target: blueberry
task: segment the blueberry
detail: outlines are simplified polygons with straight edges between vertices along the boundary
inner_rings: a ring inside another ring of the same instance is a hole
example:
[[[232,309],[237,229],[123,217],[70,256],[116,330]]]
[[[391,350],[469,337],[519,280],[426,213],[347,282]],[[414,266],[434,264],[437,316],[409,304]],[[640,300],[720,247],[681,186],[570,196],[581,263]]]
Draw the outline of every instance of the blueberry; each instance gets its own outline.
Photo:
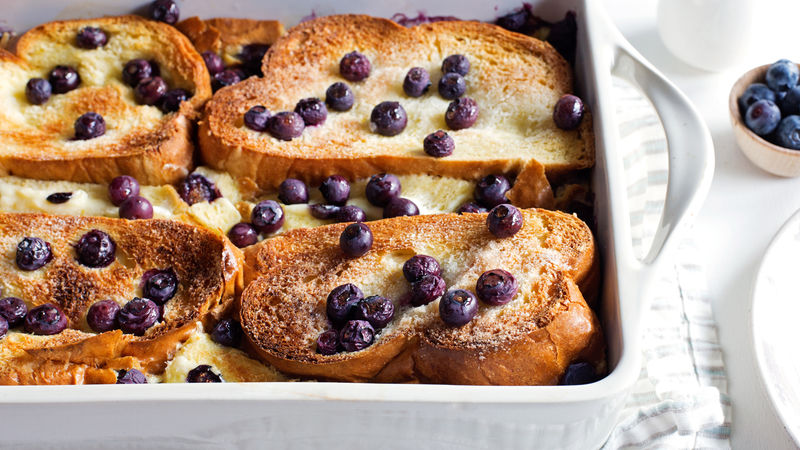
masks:
[[[112,205],[119,206],[126,200],[131,197],[139,195],[140,191],[140,186],[137,180],[133,177],[125,175],[121,175],[113,179],[109,185],[109,195]]]
[[[7,334],[9,327],[9,325],[5,318],[0,317],[0,339],[1,339]]]
[[[766,136],[776,129],[781,120],[781,113],[779,108],[772,101],[766,100],[761,100],[752,104],[748,109],[745,115],[745,123],[750,130],[761,136]]]
[[[233,69],[226,69],[222,71],[217,73],[212,76],[212,87],[215,92],[220,89],[224,87],[233,85],[240,82],[243,78],[243,74]]]
[[[52,260],[53,256],[50,244],[42,239],[37,237],[25,237],[18,243],[16,251],[16,263],[19,268],[26,271],[31,271],[39,269]]]
[[[97,229],[93,229],[82,236],[76,245],[77,261],[83,265],[92,268],[99,268],[109,266],[115,259],[116,244],[113,239],[106,233]]]
[[[152,301],[146,298],[136,297],[124,305],[120,310],[117,316],[120,329],[125,333],[133,334],[137,336],[143,336],[147,330],[155,324],[159,317],[160,313],[158,305]]]
[[[147,378],[143,373],[136,369],[131,368],[126,370],[120,370],[118,373],[117,380],[116,384],[147,384]]]
[[[511,187],[509,180],[501,175],[488,175],[480,180],[477,184],[474,191],[474,198],[479,204],[487,208],[492,208],[503,203],[509,203],[506,194]]]
[[[497,25],[505,29],[512,31],[519,32],[527,22],[529,12],[523,8],[519,10],[498,18],[496,22]]]
[[[453,130],[459,130],[468,128],[474,125],[477,120],[479,113],[479,108],[477,104],[473,99],[466,97],[462,97],[450,103],[445,114],[445,121],[449,128]]]
[[[14,327],[22,325],[28,312],[27,304],[22,299],[15,297],[6,297],[1,299],[0,300],[0,316],[8,321],[9,326]]]
[[[437,275],[431,274],[426,274],[417,280],[411,283],[410,302],[413,306],[420,306],[425,305],[437,299],[442,296],[446,289],[446,284],[443,278]]]
[[[410,282],[414,282],[420,280],[423,276],[428,275],[440,276],[442,272],[441,267],[437,260],[431,256],[419,254],[412,257],[405,262],[402,269],[404,277]]]
[[[25,90],[26,97],[31,104],[40,105],[46,102],[50,97],[52,93],[52,89],[51,85],[47,80],[40,78],[32,78],[27,82]]]
[[[398,102],[386,101],[374,107],[371,113],[370,120],[370,127],[372,131],[385,136],[394,136],[402,132],[405,128],[407,124],[407,117],[405,109]]]
[[[462,76],[466,76],[470,69],[470,63],[466,56],[459,54],[454,54],[447,57],[443,60],[441,71],[445,74],[452,73],[456,73]]]
[[[142,278],[142,292],[143,296],[161,306],[176,295],[179,283],[177,276],[172,268],[166,269],[153,269],[146,271]]]
[[[87,312],[86,320],[90,328],[97,332],[104,332],[113,330],[117,328],[117,318],[120,308],[117,302],[113,300],[101,300],[91,305]]]
[[[783,147],[796,150],[800,150],[800,116],[796,115],[791,115],[786,117],[780,122],[775,135],[776,143]]]
[[[63,94],[75,89],[80,85],[81,81],[79,74],[74,68],[68,66],[60,65],[54,68],[49,74],[48,80],[52,88],[52,92],[58,94]]]
[[[345,351],[351,352],[361,350],[371,345],[374,341],[375,330],[366,320],[349,320],[340,332],[339,339],[341,344]]]
[[[439,130],[426,136],[423,142],[423,148],[426,154],[435,157],[443,157],[451,155],[453,153],[455,145],[454,141],[444,130]]]
[[[308,203],[309,198],[308,189],[305,183],[299,179],[287,178],[280,184],[279,189],[278,197],[280,201],[287,205]]]
[[[782,116],[795,115],[800,114],[800,86],[796,86],[788,91],[784,91],[781,100],[775,103],[779,105]],[[746,116],[746,109],[745,114]]]
[[[53,204],[62,204],[68,202],[72,196],[72,192],[57,192],[47,196],[46,199],[49,202]]]
[[[266,53],[270,46],[269,44],[255,43],[245,45],[242,49],[242,52],[238,54],[238,58],[242,61],[242,66],[249,72],[254,75],[261,76],[263,75],[261,70],[262,62]]]
[[[46,303],[30,310],[24,319],[24,323],[26,332],[38,335],[51,335],[59,333],[68,327],[68,323],[67,318],[61,309],[57,306],[51,303]]]
[[[204,365],[199,365],[187,373],[186,382],[189,383],[220,383],[224,381],[221,375],[214,373],[211,366],[203,364]]]
[[[399,178],[395,175],[384,173],[371,176],[366,186],[365,191],[366,197],[371,204],[382,207],[386,205],[391,199],[400,195],[401,191],[401,184]]]
[[[354,309],[354,315],[356,319],[365,320],[376,330],[383,328],[393,319],[395,310],[393,302],[389,299],[381,296],[374,295],[366,298],[357,303]]]
[[[412,216],[419,215],[419,209],[415,203],[408,199],[400,197],[393,197],[386,205],[383,210],[383,218],[390,218],[402,216]]]
[[[272,200],[265,200],[258,203],[253,209],[251,213],[251,222],[256,229],[263,233],[268,234],[276,232],[283,226],[285,219],[284,212],[280,204]]]
[[[592,383],[598,380],[598,376],[593,366],[586,362],[576,362],[578,363],[573,363],[568,366],[560,382],[561,385],[579,385]]]
[[[305,125],[303,119],[299,114],[294,112],[285,111],[277,113],[268,119],[267,124],[267,131],[274,137],[281,140],[289,141],[302,135]]]
[[[155,0],[150,7],[150,15],[153,20],[164,22],[173,26],[178,21],[180,12],[176,2],[172,0]]]
[[[478,309],[478,303],[476,298],[471,292],[461,289],[455,289],[447,292],[441,299],[439,305],[439,311],[442,321],[449,326],[462,326],[472,320],[476,314]]]
[[[243,248],[258,243],[258,232],[251,224],[242,222],[233,226],[229,231],[228,236],[232,243],[239,248]]]
[[[484,213],[488,212],[488,209],[474,202],[467,202],[459,207],[457,211],[458,214],[471,213]]]
[[[77,46],[84,49],[95,49],[103,46],[108,42],[108,38],[105,32],[99,28],[86,26],[79,31],[76,38]]]
[[[236,321],[232,319],[221,319],[213,328],[211,334],[212,340],[218,344],[230,347],[238,347],[242,339],[243,333],[241,325]]]
[[[487,304],[496,306],[505,304],[512,300],[517,291],[518,286],[516,280],[511,273],[501,269],[495,269],[484,272],[478,279],[476,285],[476,293],[478,298]]]
[[[329,329],[320,334],[317,340],[317,353],[324,355],[332,355],[338,352],[339,345],[339,341],[338,332],[332,329]]]
[[[362,223],[354,223],[347,226],[342,233],[340,237],[340,246],[345,255],[351,257],[359,257],[367,253],[373,245],[373,236],[369,227]]]
[[[341,207],[336,205],[318,204],[309,205],[309,209],[312,216],[318,219],[323,220],[331,220],[337,218]]]
[[[580,124],[584,114],[584,105],[582,101],[579,97],[569,94],[564,94],[557,102],[554,108],[553,115],[553,119],[557,127],[564,130],[573,130]]]
[[[501,204],[493,208],[487,216],[487,227],[492,234],[497,237],[502,238],[513,236],[522,228],[524,219],[521,212],[515,207],[509,204]]]
[[[87,112],[79,117],[74,123],[75,139],[82,140],[89,140],[101,136],[105,134],[106,128],[105,121],[102,116],[95,112]]]
[[[352,91],[348,85],[342,82],[336,82],[326,89],[326,103],[330,109],[341,112],[350,110],[354,104],[355,99]]]
[[[143,79],[150,78],[155,75],[157,71],[151,62],[143,59],[133,59],[126,63],[122,71],[122,75],[123,81],[131,87],[136,87]]]
[[[265,131],[267,128],[267,123],[272,113],[265,107],[261,105],[257,105],[250,108],[244,115],[244,122],[245,126],[254,131]]]
[[[409,70],[403,82],[403,91],[410,97],[419,97],[425,94],[429,90],[431,83],[429,73],[423,68],[419,67],[415,67]]]
[[[347,205],[340,208],[335,218],[337,222],[362,222],[366,221],[366,215],[364,211],[360,208],[356,206],[352,205]]]
[[[774,91],[785,91],[790,89],[797,85],[800,77],[800,70],[797,65],[790,61],[785,59],[781,59],[771,65],[767,70],[765,78],[766,78],[766,84]]]
[[[211,76],[212,76],[224,70],[225,67],[222,58],[216,53],[212,51],[204,51],[201,55],[204,61],[208,71]]]
[[[222,196],[219,190],[213,182],[201,174],[197,173],[192,173],[179,184],[177,189],[180,196],[187,204],[192,205],[199,202],[208,201],[210,202]]]
[[[324,102],[317,98],[313,98],[300,99],[295,108],[295,112],[301,116],[306,126],[313,126],[323,124],[327,117],[328,112]]]
[[[370,74],[371,68],[371,64],[368,58],[359,52],[354,51],[345,55],[340,62],[340,72],[342,76],[349,81],[356,82],[366,79]]]
[[[453,100],[462,96],[466,91],[466,82],[463,76],[462,76],[457,73],[446,73],[440,80],[438,84],[438,90],[441,97],[448,100]]]
[[[747,87],[743,94],[739,97],[738,102],[740,113],[744,116],[749,106],[759,100],[769,100],[777,103],[775,92],[770,89],[769,87],[762,83],[753,83]]]
[[[119,206],[119,214],[120,218],[133,220],[140,219],[151,219],[153,216],[153,208],[151,203],[145,198],[137,195],[128,198]]]
[[[180,108],[181,103],[189,99],[191,95],[186,89],[177,88],[176,89],[168,90],[162,97],[159,103],[159,109],[166,114],[178,111]]]
[[[327,203],[340,206],[345,204],[349,198],[350,194],[350,185],[346,178],[339,175],[331,175],[323,181],[319,188],[319,189]]]
[[[156,76],[141,80],[134,90],[135,96],[138,102],[147,105],[156,105],[161,99],[167,91],[167,83],[160,77]]]
[[[329,294],[326,301],[326,311],[328,319],[335,324],[344,322],[352,315],[353,309],[364,297],[362,291],[355,285],[351,283],[347,283],[336,287]]]

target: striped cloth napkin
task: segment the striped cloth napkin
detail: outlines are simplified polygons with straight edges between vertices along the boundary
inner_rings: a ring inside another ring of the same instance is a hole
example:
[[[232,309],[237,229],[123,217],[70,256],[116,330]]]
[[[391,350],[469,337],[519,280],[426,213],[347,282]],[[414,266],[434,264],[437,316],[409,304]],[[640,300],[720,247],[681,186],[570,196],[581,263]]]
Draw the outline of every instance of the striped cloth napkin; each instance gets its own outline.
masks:
[[[703,256],[690,237],[678,245],[672,263],[652,289],[652,306],[645,315],[643,367],[618,423],[603,449],[656,448],[682,449],[701,448],[729,448],[731,408],[723,359],[706,284]],[[625,168],[634,248],[641,258],[647,253],[662,210],[666,190],[668,162],[664,132],[652,106],[636,89],[624,81],[617,79],[614,84],[615,101]]]

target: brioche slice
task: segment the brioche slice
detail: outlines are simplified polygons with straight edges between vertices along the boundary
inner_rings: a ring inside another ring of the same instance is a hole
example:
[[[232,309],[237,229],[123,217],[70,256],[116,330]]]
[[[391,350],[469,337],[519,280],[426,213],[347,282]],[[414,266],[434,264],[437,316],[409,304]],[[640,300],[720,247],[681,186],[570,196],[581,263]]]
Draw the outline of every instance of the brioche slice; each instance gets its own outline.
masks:
[[[278,21],[237,18],[221,18],[201,19],[195,16],[179,22],[175,26],[190,39],[200,53],[207,51],[213,52],[221,56],[225,64],[229,66],[246,63],[241,57],[244,45],[256,44],[271,45],[285,32],[283,24]]]
[[[0,261],[0,282],[4,296],[15,296],[25,301],[30,308],[47,303],[57,304],[67,317],[69,329],[91,332],[86,320],[87,309],[97,301],[111,299],[123,305],[135,297],[142,297],[142,276],[150,269],[172,269],[177,277],[178,285],[175,295],[164,304],[163,317],[140,337],[127,336],[123,355],[136,357],[148,372],[159,372],[180,343],[189,338],[197,321],[211,322],[229,311],[236,291],[241,288],[240,252],[222,236],[182,222],[158,219],[133,221],[95,217],[52,216],[37,214],[0,214],[0,246],[3,257]],[[100,230],[108,234],[116,244],[115,258],[106,268],[90,268],[78,262],[75,246],[81,237],[90,230]],[[41,238],[50,244],[53,258],[38,270],[24,271],[18,267],[15,258],[18,242],[29,236]]]
[[[524,209],[524,226],[514,237],[503,239],[494,238],[486,228],[486,214],[411,216],[368,223],[375,241],[367,255],[353,259],[346,258],[339,247],[339,237],[346,224],[291,231],[247,250],[245,271],[251,282],[241,296],[240,319],[251,352],[284,373],[297,376],[342,381],[411,382],[512,385],[557,383],[567,366],[576,359],[592,362],[602,369],[604,345],[598,321],[576,285],[590,279],[594,258],[593,236],[584,223],[572,216],[557,212]],[[474,291],[477,279],[484,271],[501,268],[514,274],[520,289],[510,303],[497,307],[481,304],[474,320],[459,328],[446,326],[439,317],[438,300],[416,308],[403,303],[410,286],[402,274],[403,263],[416,254],[426,254],[438,259],[448,289],[460,288]],[[362,350],[325,356],[316,352],[316,338],[331,326],[326,314],[326,298],[334,287],[347,283],[355,284],[367,295],[383,295],[395,303],[395,318],[376,335],[374,344]]]
[[[594,153],[591,117],[585,116],[578,130],[564,132],[551,120],[556,100],[573,89],[572,74],[566,61],[547,43],[488,24],[467,21],[429,23],[407,29],[389,20],[357,15],[343,15],[312,19],[291,29],[272,46],[263,60],[263,78],[253,78],[219,91],[208,104],[197,135],[205,164],[230,173],[235,177],[252,179],[262,189],[274,188],[287,177],[295,177],[315,185],[331,174],[340,174],[352,180],[383,172],[399,174],[432,174],[473,180],[492,173],[516,176],[515,190],[539,192],[547,182],[543,175],[593,166]],[[299,100],[310,97],[325,99],[326,89],[335,82],[344,81],[339,72],[339,60],[354,49],[366,55],[372,64],[371,75],[361,82],[348,82],[355,96],[355,104],[348,112],[329,111],[325,124],[306,128],[300,137],[286,142],[245,127],[243,114],[255,105],[264,105],[270,112],[292,111]],[[452,54],[465,54],[472,66],[466,76],[467,96],[478,102],[480,113],[475,126],[457,131],[449,130],[443,118],[450,102],[436,93],[443,59]],[[371,110],[382,101],[398,101],[407,111],[408,123],[402,132],[390,138],[370,131]],[[401,86],[408,70],[419,65],[430,72],[432,87],[421,98],[406,97]],[[442,128],[455,140],[454,154],[441,158],[429,157],[423,150],[424,137]]]
[[[16,54],[0,50],[0,162],[0,173],[34,178],[91,182],[107,182],[121,174],[133,175],[143,184],[174,183],[186,176],[193,164],[192,121],[211,93],[209,78],[203,60],[186,37],[169,25],[133,16],[52,22],[37,27],[22,35],[16,45]],[[123,82],[122,71],[126,62],[137,58],[155,61],[169,89],[181,88],[191,92],[191,98],[181,103],[179,111],[165,114],[156,106],[147,106],[136,101],[133,88]],[[67,65],[76,69],[81,79],[79,87],[64,94],[53,93],[45,103],[35,106],[26,97],[26,83],[33,78],[48,78],[48,73],[58,65]],[[105,119],[106,134],[87,140],[75,140],[74,121],[91,110]],[[87,26],[101,28],[109,38],[105,45],[95,49],[80,48],[76,43],[77,32]]]
[[[138,359],[131,356],[123,356],[124,347],[130,340],[130,336],[125,336],[118,330],[96,335],[72,329],[67,329],[58,334],[49,336],[40,336],[17,332],[11,332],[0,341],[0,385],[82,384],[109,384],[117,382],[117,370],[142,369]]]

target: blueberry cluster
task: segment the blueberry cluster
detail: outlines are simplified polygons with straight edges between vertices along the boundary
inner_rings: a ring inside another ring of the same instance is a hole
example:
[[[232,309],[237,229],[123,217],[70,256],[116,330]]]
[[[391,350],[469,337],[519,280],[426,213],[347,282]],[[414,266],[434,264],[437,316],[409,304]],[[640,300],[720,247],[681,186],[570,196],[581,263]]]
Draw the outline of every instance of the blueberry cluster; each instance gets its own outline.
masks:
[[[152,269],[144,272],[140,285],[143,297],[136,297],[121,307],[115,300],[101,300],[91,305],[87,312],[86,320],[91,329],[97,332],[105,332],[119,328],[126,333],[142,336],[151,327],[163,319],[164,305],[176,295],[179,285],[178,278],[173,269]]]
[[[116,177],[112,180],[108,187],[109,197],[112,204],[119,207],[119,217],[126,219],[149,219],[153,217],[153,208],[151,203],[145,198],[140,195],[140,186],[138,182],[134,177],[124,175]]]
[[[343,351],[351,352],[361,350],[371,345],[374,341],[375,335],[393,320],[395,310],[394,303],[388,298],[376,295],[370,296],[365,298],[363,293],[355,284],[348,283],[334,288],[327,297],[326,306],[326,312],[332,328],[322,333],[317,340],[317,352],[324,355],[330,355]]]
[[[232,85],[252,76],[262,76],[261,65],[263,58],[270,46],[268,44],[256,43],[252,43],[247,45],[243,46],[242,51],[237,56],[241,63],[236,65],[226,67],[220,55],[212,51],[205,51],[201,54],[212,80],[212,88],[215,92],[224,87]]]
[[[179,88],[169,90],[166,82],[160,75],[160,68],[155,61],[138,58],[128,61],[124,66],[122,72],[123,81],[134,89],[135,98],[140,104],[159,107],[165,114],[177,111],[180,107],[181,102],[188,100],[192,95],[187,90]]]
[[[511,183],[505,176],[492,174],[481,179],[477,184],[473,194],[475,201],[463,204],[457,211],[459,214],[468,213],[483,213],[487,212],[498,205],[510,202],[506,195],[511,188]]]
[[[68,322],[66,316],[59,307],[51,303],[46,303],[28,310],[28,306],[22,299],[15,297],[5,297],[0,300],[0,338],[4,337],[10,328],[21,327],[28,333],[40,335],[50,335],[59,333],[67,328]]]
[[[766,72],[764,83],[759,82],[751,84],[738,99],[738,105],[746,126],[752,131],[763,138],[777,145],[791,149],[800,150],[800,85],[798,81],[800,77],[800,70],[796,64],[786,59],[782,59],[770,65]]]

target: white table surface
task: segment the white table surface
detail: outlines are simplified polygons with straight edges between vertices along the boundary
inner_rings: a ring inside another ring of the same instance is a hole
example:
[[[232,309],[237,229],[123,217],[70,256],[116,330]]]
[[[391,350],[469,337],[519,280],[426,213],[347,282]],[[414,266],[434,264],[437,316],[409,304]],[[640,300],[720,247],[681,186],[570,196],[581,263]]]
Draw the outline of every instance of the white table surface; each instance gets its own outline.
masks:
[[[759,10],[753,18],[757,25],[753,49],[748,52],[742,65],[717,73],[701,71],[686,65],[670,53],[661,41],[656,28],[656,0],[603,0],[611,18],[629,41],[692,100],[706,121],[713,138],[716,154],[716,169],[710,193],[694,227],[695,236],[707,256],[707,274],[725,360],[732,404],[732,447],[736,449],[772,449],[795,448],[792,440],[778,419],[757,373],[750,325],[751,293],[758,265],[771,239],[780,227],[800,206],[800,178],[790,179],[779,178],[762,171],[750,163],[737,147],[729,124],[728,101],[729,90],[737,78],[747,69],[783,58],[800,61],[800,41],[797,37],[796,19],[800,14],[800,3],[795,0],[771,0],[758,2]]]

